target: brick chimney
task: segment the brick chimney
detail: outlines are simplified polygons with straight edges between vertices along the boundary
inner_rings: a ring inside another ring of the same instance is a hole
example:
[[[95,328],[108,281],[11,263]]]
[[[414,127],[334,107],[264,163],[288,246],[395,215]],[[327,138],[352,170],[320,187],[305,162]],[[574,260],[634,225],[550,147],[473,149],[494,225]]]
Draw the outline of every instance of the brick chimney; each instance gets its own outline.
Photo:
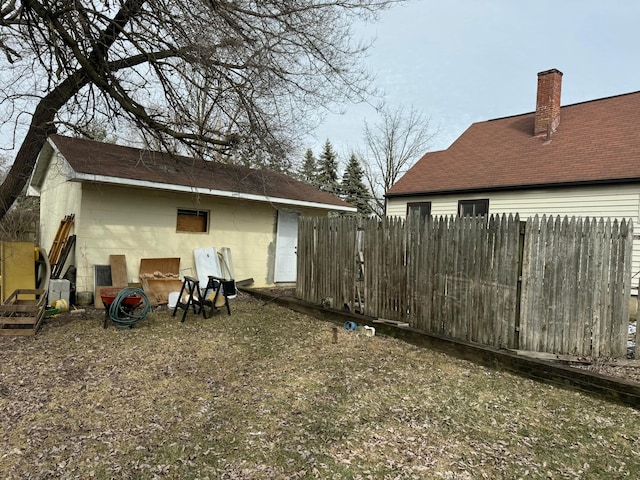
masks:
[[[561,96],[562,72],[556,69],[552,69],[538,73],[537,99],[536,104],[534,136],[545,135],[548,137],[555,132],[560,122],[560,100]]]

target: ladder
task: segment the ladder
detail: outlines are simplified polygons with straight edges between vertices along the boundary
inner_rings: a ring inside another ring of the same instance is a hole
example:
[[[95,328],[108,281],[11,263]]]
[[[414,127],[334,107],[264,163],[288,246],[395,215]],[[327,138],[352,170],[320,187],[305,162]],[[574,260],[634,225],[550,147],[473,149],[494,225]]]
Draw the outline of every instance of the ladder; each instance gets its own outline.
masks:
[[[60,261],[62,252],[64,251],[68,241],[69,235],[74,223],[75,214],[71,214],[64,217],[59,226],[48,255],[50,264],[53,272],[54,269]]]

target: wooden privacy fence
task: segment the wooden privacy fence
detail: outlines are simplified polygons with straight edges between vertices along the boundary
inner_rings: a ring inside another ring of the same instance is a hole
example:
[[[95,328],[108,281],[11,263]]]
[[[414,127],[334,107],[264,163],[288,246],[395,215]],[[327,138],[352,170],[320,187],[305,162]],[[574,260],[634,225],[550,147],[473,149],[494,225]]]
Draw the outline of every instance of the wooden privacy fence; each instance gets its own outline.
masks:
[[[626,354],[629,307],[632,240],[632,222],[614,220],[549,217],[536,217],[522,223],[517,216],[486,217],[439,217],[426,220],[389,218],[382,220],[347,217],[302,219],[299,224],[297,294],[301,299],[367,315],[402,322],[426,332],[457,338],[495,347],[587,356],[622,356]]]

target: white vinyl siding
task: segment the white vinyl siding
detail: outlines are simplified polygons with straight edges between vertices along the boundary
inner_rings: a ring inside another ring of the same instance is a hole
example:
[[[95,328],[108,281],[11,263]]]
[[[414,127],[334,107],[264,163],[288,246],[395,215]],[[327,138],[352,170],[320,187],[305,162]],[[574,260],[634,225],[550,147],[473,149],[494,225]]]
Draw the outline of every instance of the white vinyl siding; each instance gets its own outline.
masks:
[[[624,218],[638,219],[640,204],[640,185],[624,186],[586,187],[528,190],[509,192],[502,192],[416,196],[389,199],[387,207],[387,215],[404,217],[406,213],[406,204],[410,202],[431,201],[431,216],[457,215],[458,201],[489,198],[489,214],[518,213],[522,219],[536,215],[557,215]]]
[[[389,199],[387,205],[387,216],[406,217],[406,204],[410,202],[431,201],[431,216],[442,216],[457,215],[459,200],[470,200],[481,198],[489,198],[489,214],[519,214],[522,221],[535,215],[554,215],[584,217],[597,217],[633,220],[635,234],[632,273],[632,286],[637,287],[640,268],[640,185],[616,185],[554,188],[498,192],[482,192],[478,193],[416,196]]]

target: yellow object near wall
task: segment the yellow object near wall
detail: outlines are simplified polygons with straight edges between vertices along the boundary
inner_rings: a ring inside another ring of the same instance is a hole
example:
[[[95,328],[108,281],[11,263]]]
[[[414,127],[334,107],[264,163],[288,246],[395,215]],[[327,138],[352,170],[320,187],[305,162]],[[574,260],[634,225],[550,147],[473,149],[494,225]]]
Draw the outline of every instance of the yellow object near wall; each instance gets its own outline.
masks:
[[[0,242],[0,252],[1,294],[3,303],[15,290],[22,289],[35,289],[36,286],[34,253],[35,245],[31,242]],[[23,299],[32,299],[23,296]]]

